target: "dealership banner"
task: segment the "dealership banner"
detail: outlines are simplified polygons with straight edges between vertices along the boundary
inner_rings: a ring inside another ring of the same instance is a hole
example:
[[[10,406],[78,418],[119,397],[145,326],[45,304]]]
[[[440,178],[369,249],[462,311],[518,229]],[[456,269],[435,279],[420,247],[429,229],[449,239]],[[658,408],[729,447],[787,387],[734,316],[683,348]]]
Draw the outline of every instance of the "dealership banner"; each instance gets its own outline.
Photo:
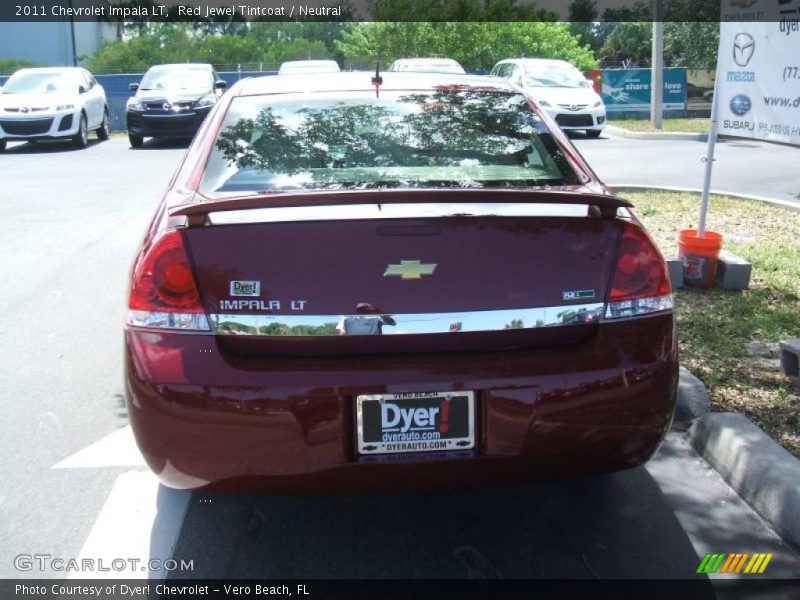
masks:
[[[720,33],[716,89],[718,108],[718,133],[736,136],[800,145],[800,29],[796,20],[800,12],[800,0],[788,0],[780,2],[780,7],[792,12],[773,21],[754,22],[731,20],[734,15],[723,12]]]
[[[602,97],[608,112],[649,112],[651,101],[651,69],[635,68],[637,69],[607,69],[602,71]],[[664,110],[684,110],[686,106],[686,68],[665,68],[663,77],[664,83],[662,100]]]

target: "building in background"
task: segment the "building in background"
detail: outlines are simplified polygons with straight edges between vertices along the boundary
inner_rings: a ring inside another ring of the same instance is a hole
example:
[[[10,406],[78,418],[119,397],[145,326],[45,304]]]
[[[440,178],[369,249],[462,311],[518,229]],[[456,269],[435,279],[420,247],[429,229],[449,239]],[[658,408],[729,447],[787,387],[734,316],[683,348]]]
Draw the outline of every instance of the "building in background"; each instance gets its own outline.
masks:
[[[42,21],[40,22],[0,22],[0,59],[11,59],[24,60],[47,66],[71,66],[80,63],[81,57],[96,53],[103,42],[115,39],[116,33],[116,24],[93,21],[60,22],[56,21]]]

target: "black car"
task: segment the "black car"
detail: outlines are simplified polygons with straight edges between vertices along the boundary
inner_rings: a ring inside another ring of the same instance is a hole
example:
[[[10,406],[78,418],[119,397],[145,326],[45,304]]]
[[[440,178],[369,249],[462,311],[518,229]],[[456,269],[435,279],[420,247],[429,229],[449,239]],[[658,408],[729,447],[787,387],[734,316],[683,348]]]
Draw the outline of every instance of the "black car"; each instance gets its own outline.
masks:
[[[226,82],[219,77],[211,65],[186,63],[153,66],[145,74],[140,84],[132,83],[129,88],[137,93],[128,100],[126,108],[128,133],[131,146],[135,148],[143,145],[144,137],[193,137],[206,116],[216,103],[226,87]]]

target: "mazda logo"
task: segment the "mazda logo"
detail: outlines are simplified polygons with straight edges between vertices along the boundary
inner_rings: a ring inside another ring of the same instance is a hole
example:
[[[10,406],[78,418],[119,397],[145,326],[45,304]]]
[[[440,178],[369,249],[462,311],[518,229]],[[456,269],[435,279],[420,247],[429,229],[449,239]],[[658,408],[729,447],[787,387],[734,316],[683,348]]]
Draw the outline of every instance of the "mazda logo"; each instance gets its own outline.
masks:
[[[166,102],[162,105],[162,109],[166,111],[171,109],[172,105],[168,102]]]
[[[26,107],[22,107],[21,109],[20,107],[20,112],[23,113],[28,113],[30,110],[30,108]]]
[[[574,104],[570,106],[570,110],[572,111],[576,111],[580,108],[576,105]]]
[[[747,66],[754,52],[755,44],[753,37],[746,33],[739,33],[734,37],[733,48],[733,57],[736,64],[741,67]]]
[[[740,94],[733,97],[730,102],[730,109],[733,114],[738,116],[742,116],[749,112],[751,108],[751,102],[748,96]]]

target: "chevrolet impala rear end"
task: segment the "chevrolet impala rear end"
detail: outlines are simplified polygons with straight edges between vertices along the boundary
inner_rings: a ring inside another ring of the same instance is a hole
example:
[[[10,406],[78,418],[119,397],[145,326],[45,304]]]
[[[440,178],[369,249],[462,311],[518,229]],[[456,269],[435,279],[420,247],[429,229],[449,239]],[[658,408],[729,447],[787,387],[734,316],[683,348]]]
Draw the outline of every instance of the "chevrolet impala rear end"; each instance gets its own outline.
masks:
[[[283,76],[241,81],[216,106],[190,148],[154,218],[133,267],[125,331],[127,404],[137,442],[150,467],[171,487],[300,491],[413,489],[517,482],[633,467],[648,460],[664,437],[673,416],[678,368],[672,294],[663,258],[626,203],[603,186],[550,118],[519,90],[494,80],[454,75],[344,73],[319,76]]]

